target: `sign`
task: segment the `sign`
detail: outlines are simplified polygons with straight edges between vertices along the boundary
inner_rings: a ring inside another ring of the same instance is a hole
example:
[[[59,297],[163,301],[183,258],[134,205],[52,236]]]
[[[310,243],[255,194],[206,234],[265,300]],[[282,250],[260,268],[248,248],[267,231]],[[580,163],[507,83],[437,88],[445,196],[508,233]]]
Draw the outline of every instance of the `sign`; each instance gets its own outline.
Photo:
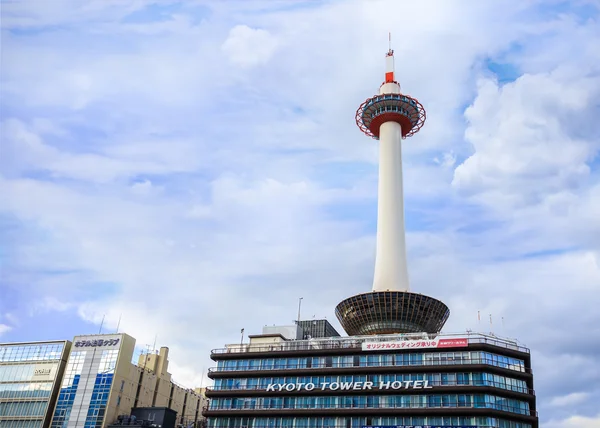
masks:
[[[392,426],[362,426],[362,428],[478,428],[475,426],[458,426],[454,425],[450,426],[442,425],[434,425],[436,426],[428,425],[396,425]]]
[[[385,390],[390,389],[394,390],[403,389],[432,389],[427,380],[417,381],[393,381],[381,382],[377,385],[372,382],[367,381],[363,382],[324,382],[319,384],[309,383],[298,383],[268,384],[266,391],[282,392],[303,391],[312,391],[316,389],[321,391],[328,390],[334,391],[338,390],[342,391],[347,390],[370,390],[374,388],[381,390]]]
[[[453,339],[447,338],[449,339],[437,339],[415,340],[384,341],[380,342],[362,342],[362,351],[390,350],[399,349],[418,349],[435,348],[468,347],[468,338],[457,338]]]
[[[98,339],[96,340],[84,340],[75,342],[75,347],[94,347],[113,346],[117,345],[119,343],[120,339]]]
[[[37,364],[34,366],[34,370],[32,378],[33,381],[53,380],[55,376],[56,366],[55,364]]]

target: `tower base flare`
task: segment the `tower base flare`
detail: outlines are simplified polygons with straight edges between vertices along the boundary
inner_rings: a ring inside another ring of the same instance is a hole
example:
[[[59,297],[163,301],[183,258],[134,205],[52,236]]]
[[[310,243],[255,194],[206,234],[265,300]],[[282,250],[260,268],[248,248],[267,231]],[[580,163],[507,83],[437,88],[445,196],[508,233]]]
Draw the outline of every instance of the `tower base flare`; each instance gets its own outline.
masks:
[[[449,316],[450,312],[447,306],[442,302],[431,297],[420,294],[402,291],[382,291],[359,294],[346,299],[337,305],[335,312],[340,323],[349,336],[359,335],[393,334],[402,333],[418,333],[423,332],[433,334],[439,333]]]

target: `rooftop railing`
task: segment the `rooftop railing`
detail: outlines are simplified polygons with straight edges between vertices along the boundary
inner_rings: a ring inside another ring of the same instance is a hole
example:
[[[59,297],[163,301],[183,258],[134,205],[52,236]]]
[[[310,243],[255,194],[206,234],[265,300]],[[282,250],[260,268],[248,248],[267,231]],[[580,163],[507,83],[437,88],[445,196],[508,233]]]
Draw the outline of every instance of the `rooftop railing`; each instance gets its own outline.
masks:
[[[519,344],[514,340],[499,337],[491,334],[475,333],[449,333],[434,335],[430,335],[426,333],[418,334],[400,334],[369,336],[335,337],[303,340],[283,340],[279,342],[254,344],[242,344],[228,345],[224,348],[213,349],[212,354],[265,352],[279,352],[340,349],[361,349],[363,343],[395,342],[407,340],[460,339],[467,339],[469,345],[478,344],[486,344],[526,353],[530,352],[528,348]]]
[[[460,408],[464,409],[468,408],[477,409],[491,409],[518,414],[530,416],[537,416],[536,411],[516,406],[506,405],[495,405],[490,403],[486,403],[478,406],[454,403],[432,405],[430,404],[419,404],[407,406],[403,405],[378,405],[362,403],[340,404],[318,407],[297,407],[294,405],[276,405],[278,404],[263,405],[248,403],[239,407],[233,408],[231,404],[221,403],[216,401],[212,401],[207,410],[208,412],[213,411],[225,410],[229,412],[253,410],[269,411],[286,410],[299,410],[309,412],[313,412],[317,410],[335,410],[342,409],[346,410],[375,409],[417,409],[424,408],[428,409],[439,408]]]

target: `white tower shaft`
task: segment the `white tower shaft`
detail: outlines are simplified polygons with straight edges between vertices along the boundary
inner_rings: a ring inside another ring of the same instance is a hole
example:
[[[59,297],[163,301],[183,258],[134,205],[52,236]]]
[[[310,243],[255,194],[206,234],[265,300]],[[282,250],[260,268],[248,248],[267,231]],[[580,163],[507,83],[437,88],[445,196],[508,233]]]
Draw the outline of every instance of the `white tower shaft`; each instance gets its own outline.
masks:
[[[389,120],[381,125],[379,133],[379,171],[378,194],[377,241],[373,291],[409,291],[409,284],[406,253],[403,196],[402,158],[402,129],[399,123]],[[380,94],[393,93],[400,93],[400,85],[394,82],[387,81],[380,89]],[[386,78],[389,74],[390,70],[386,70]]]

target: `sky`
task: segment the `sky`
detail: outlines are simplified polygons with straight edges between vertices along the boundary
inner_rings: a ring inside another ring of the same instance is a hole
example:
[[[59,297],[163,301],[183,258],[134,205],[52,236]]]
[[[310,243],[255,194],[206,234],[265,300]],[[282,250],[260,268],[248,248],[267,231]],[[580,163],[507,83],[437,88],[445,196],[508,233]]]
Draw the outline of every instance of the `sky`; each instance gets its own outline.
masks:
[[[205,385],[210,350],[239,341],[242,327],[248,335],[260,333],[263,326],[292,324],[302,296],[302,318],[328,318],[341,332],[333,310],[344,297],[371,290],[375,249],[378,143],[362,134],[353,122],[357,107],[379,90],[391,31],[398,79],[404,92],[420,100],[428,114],[422,131],[403,142],[407,244],[411,289],[443,300],[452,310],[444,332],[481,331],[515,339],[531,349],[541,427],[600,427],[600,310],[600,24],[600,2],[580,0],[466,1],[301,1],[1,0],[0,289],[0,342],[73,338],[77,334],[124,331],[137,339],[138,351],[148,345],[169,346],[173,379],[189,387]]]

